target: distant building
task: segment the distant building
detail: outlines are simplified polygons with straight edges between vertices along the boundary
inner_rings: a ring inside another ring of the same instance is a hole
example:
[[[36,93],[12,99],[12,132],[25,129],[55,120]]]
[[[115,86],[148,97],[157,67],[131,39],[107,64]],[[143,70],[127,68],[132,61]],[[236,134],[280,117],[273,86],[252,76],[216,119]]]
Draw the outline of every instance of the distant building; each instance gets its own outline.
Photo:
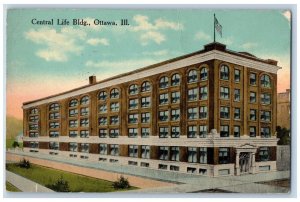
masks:
[[[286,92],[278,93],[277,98],[277,126],[281,126],[279,127],[290,129],[291,125],[291,121],[290,104],[290,89],[286,89]]]

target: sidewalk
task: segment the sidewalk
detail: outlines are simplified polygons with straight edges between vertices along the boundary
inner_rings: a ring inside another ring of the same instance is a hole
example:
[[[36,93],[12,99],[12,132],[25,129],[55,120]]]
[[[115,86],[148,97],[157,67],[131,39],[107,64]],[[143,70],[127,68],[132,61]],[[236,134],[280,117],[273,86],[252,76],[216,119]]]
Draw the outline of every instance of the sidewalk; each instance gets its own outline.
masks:
[[[54,192],[54,191],[41,185],[34,182],[23,177],[13,173],[9,171],[6,171],[6,180],[19,189],[23,192]]]

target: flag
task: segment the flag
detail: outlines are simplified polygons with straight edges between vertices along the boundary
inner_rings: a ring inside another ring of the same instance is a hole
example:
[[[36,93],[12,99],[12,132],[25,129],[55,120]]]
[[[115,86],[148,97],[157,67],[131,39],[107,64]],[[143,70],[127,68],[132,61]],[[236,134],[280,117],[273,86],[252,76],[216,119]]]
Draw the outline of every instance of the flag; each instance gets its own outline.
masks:
[[[220,35],[222,38],[222,26],[218,21],[216,17],[214,17],[214,21],[215,29]]]

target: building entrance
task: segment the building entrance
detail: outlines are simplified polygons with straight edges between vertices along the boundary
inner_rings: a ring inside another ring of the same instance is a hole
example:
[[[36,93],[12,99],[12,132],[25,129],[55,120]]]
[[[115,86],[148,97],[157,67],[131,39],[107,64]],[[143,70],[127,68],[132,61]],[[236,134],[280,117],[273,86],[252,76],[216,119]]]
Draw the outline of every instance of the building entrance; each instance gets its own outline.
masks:
[[[241,152],[239,157],[240,173],[240,174],[244,174],[249,173],[251,164],[250,157],[250,152]]]

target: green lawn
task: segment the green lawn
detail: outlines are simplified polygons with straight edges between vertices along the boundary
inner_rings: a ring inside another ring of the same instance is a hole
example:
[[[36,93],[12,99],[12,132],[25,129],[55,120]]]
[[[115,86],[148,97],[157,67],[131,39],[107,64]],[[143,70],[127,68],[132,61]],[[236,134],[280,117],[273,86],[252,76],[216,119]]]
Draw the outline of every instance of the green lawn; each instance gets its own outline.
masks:
[[[20,190],[10,183],[6,181],[6,190],[10,192],[22,192]]]
[[[111,192],[116,191],[112,186],[112,182],[85,176],[67,172],[50,168],[48,168],[32,164],[29,169],[21,168],[16,164],[6,164],[6,168],[7,170],[20,175],[26,178],[45,186],[55,183],[62,176],[64,180],[68,181],[71,192]],[[134,186],[129,189],[136,189]]]

